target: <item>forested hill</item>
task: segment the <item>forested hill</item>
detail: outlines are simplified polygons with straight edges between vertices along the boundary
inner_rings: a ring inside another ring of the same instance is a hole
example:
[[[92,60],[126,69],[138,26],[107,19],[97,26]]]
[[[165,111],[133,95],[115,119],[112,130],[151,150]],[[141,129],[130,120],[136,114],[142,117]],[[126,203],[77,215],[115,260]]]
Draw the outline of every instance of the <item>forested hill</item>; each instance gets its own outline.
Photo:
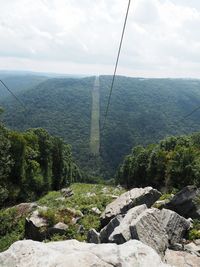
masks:
[[[191,111],[200,104],[200,80],[170,79],[147,79],[123,77],[117,77],[115,83],[110,108],[105,130],[100,133],[100,151],[101,159],[99,160],[108,172],[113,173],[126,154],[130,153],[133,146],[141,144],[144,145],[157,142],[168,135],[177,135],[195,132],[200,130],[200,121],[199,110],[187,119],[182,120],[183,116]],[[65,78],[50,79],[41,83],[32,89],[27,91],[22,92],[18,95],[27,107],[26,111],[22,110],[16,101],[10,98],[0,102],[0,106],[4,106],[4,121],[10,128],[24,130],[31,127],[43,127],[48,130],[51,134],[62,137],[72,145],[74,156],[85,169],[97,169],[96,162],[92,161],[89,149],[90,139],[91,114],[92,106],[92,91],[94,84],[94,77],[75,79]],[[112,76],[100,76],[100,123],[102,123],[105,112]]]
[[[200,111],[198,111],[187,119],[183,120],[183,117],[195,108],[200,105],[200,80],[168,79],[148,79],[121,77],[117,77],[114,88],[107,122],[104,132],[101,136],[101,153],[105,161],[109,163],[112,167],[117,168],[118,163],[122,160],[123,155],[128,154],[134,145],[143,145],[155,143],[169,135],[177,135],[189,133],[200,130]],[[104,76],[100,80],[101,102],[101,121],[102,121],[105,109],[106,102],[112,77]]]
[[[27,90],[28,90],[36,86],[42,82],[48,79],[46,76],[35,75],[27,74],[22,74],[20,75],[14,72],[15,73],[5,73],[0,72],[0,79],[13,91],[11,92],[18,93]],[[0,99],[10,96],[10,93],[6,90],[5,89],[1,83],[0,86]]]

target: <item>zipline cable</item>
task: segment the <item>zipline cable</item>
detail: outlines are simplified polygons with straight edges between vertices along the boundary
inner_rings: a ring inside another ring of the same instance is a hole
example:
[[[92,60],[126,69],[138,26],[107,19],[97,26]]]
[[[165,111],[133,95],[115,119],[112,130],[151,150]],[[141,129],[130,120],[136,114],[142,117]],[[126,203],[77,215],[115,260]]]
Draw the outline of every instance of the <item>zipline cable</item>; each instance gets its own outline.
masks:
[[[26,108],[23,102],[12,92],[4,82],[0,79],[1,84],[6,88],[8,92],[12,95],[21,106],[26,110]]]
[[[124,23],[122,33],[120,42],[118,51],[117,58],[114,70],[114,72],[111,85],[109,96],[106,109],[102,131],[105,129],[106,122],[108,114],[111,98],[112,93],[114,85],[117,69],[120,55],[123,41],[125,31],[128,17],[131,1],[132,0],[129,0],[127,9]]]

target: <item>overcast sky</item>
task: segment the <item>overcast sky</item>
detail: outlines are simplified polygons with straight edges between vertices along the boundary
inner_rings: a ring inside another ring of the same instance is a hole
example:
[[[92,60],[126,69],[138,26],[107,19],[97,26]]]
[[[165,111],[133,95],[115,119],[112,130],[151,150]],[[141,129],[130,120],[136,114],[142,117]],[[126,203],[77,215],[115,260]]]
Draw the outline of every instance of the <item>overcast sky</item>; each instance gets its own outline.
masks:
[[[0,69],[27,70],[49,72],[83,74],[112,74],[128,0],[0,0],[1,7],[0,26]],[[130,76],[153,77],[195,77],[200,78],[200,0],[132,0],[129,18],[121,56],[119,64],[118,74]]]

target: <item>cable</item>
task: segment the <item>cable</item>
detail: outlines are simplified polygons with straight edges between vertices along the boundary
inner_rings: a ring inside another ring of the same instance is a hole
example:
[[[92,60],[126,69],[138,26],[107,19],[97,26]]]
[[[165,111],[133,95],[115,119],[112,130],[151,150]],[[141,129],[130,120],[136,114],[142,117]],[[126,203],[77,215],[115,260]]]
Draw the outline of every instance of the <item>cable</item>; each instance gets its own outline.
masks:
[[[111,97],[114,85],[114,83],[116,75],[119,59],[121,51],[124,35],[126,27],[128,17],[131,1],[132,0],[129,0],[127,9],[124,23],[122,33],[120,42],[118,51],[117,58],[114,70],[114,72],[111,85],[110,92],[107,105],[105,114],[104,121],[103,125],[102,130],[103,131],[105,127],[108,114],[108,112],[110,104]]]
[[[6,88],[9,93],[13,96],[22,107],[26,110],[26,108],[23,102],[10,90],[4,82],[0,79],[1,84]]]

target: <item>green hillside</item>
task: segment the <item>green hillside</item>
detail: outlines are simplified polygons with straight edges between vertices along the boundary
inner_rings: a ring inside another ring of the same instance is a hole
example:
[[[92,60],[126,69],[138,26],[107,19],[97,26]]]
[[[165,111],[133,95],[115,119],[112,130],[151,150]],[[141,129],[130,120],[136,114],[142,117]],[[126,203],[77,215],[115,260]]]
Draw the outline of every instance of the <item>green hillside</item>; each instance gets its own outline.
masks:
[[[4,120],[6,124],[13,129],[17,129],[24,130],[31,127],[42,127],[48,130],[52,134],[63,138],[68,143],[72,145],[73,154],[85,171],[96,175],[101,174],[107,177],[113,174],[125,155],[130,153],[132,147],[136,145],[146,145],[152,143],[156,143],[160,140],[169,135],[177,135],[191,133],[200,130],[199,110],[186,120],[182,120],[183,116],[192,110],[200,104],[200,80],[170,79],[147,79],[123,77],[116,77],[107,123],[105,130],[100,132],[100,157],[95,161],[90,152],[90,134],[91,126],[92,94],[95,78],[93,77],[77,79],[65,78],[50,79],[41,83],[32,89],[19,94],[20,99],[25,103],[27,110],[23,111],[16,101],[10,98],[1,102],[0,105],[5,108]],[[111,81],[111,76],[100,76],[100,124],[102,123],[105,112]]]
[[[171,135],[176,135],[194,132],[200,130],[200,110],[187,119],[182,121],[183,116],[200,104],[200,80],[166,79],[146,79],[122,77],[117,77],[114,88],[106,127],[103,133],[101,133],[101,153],[105,161],[110,163],[108,165],[115,169],[121,161],[124,155],[129,153],[132,147],[140,144],[144,145],[157,142],[166,136]],[[111,77],[106,76],[101,76],[100,83],[101,122],[103,119],[104,113],[106,106],[105,106],[109,91],[109,87],[111,82]]]
[[[1,73],[0,71],[0,78],[9,88],[10,89],[16,94],[25,90],[31,89],[32,88],[36,86],[42,82],[48,79],[48,78],[44,76],[30,75],[25,75],[9,74]],[[10,94],[0,83],[0,99],[10,96]]]

